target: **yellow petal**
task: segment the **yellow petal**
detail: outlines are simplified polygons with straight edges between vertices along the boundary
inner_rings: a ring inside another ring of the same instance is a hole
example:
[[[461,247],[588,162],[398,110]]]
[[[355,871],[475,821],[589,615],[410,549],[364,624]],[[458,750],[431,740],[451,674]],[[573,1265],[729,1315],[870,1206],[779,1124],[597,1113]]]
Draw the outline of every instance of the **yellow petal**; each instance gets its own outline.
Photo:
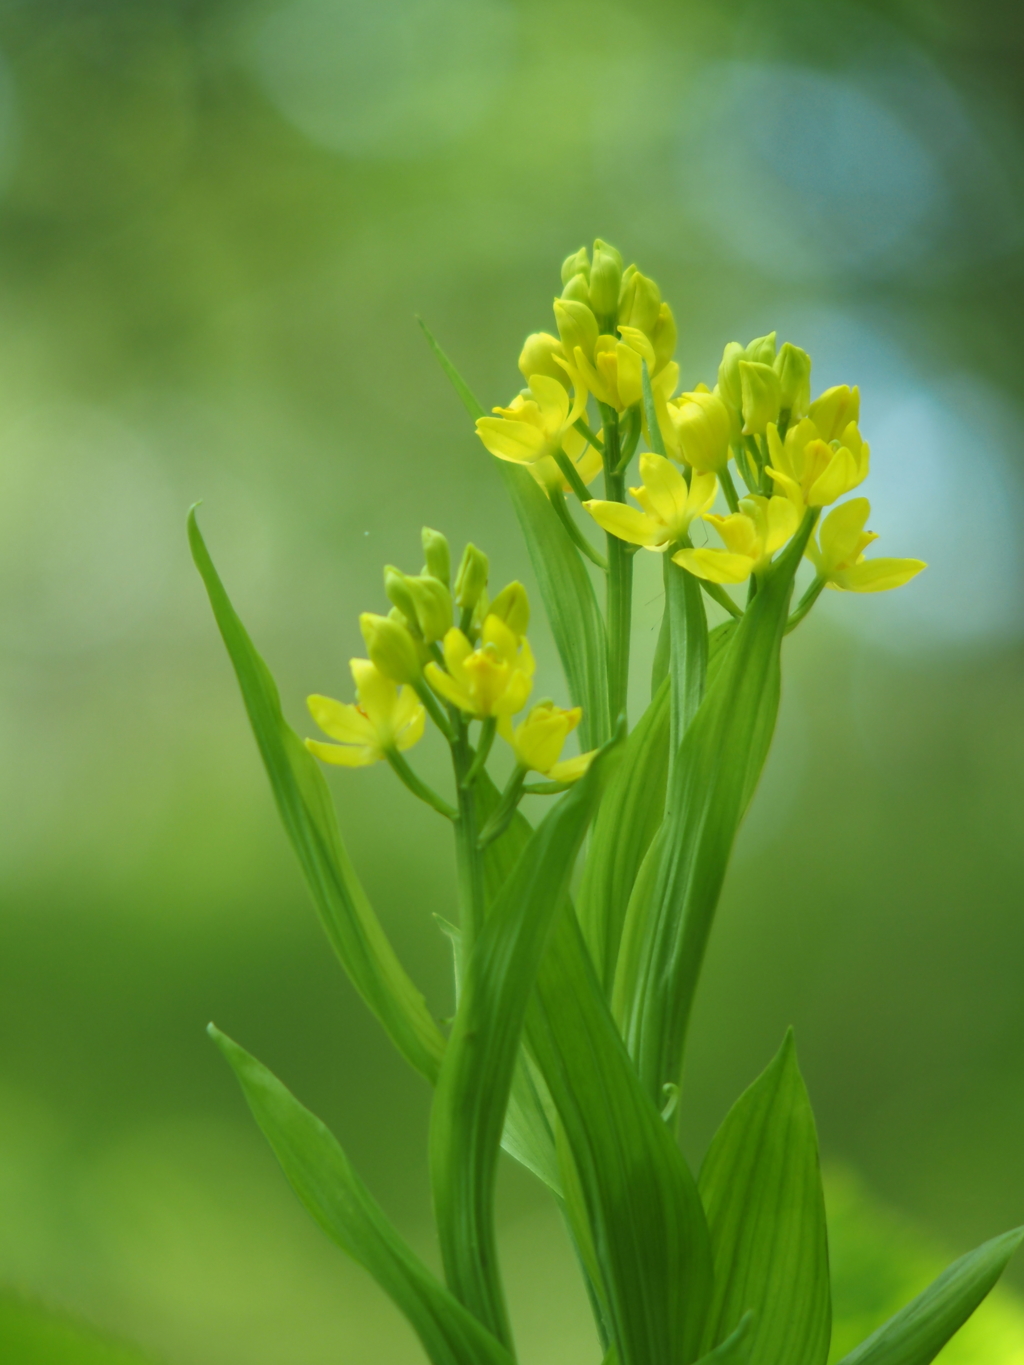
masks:
[[[342,703],[327,697],[314,694],[307,698],[307,705],[313,719],[323,732],[341,743],[354,744],[372,744],[376,742],[376,730],[370,719],[354,705]]]
[[[790,499],[779,496],[773,496],[768,501],[766,512],[766,527],[763,554],[768,557],[787,542],[795,532],[799,524],[799,513]]]
[[[540,374],[531,376],[530,387],[539,408],[543,427],[548,434],[559,435],[569,411],[569,399],[564,385],[552,378]]]
[[[508,462],[529,463],[546,453],[547,443],[543,432],[540,428],[524,422],[494,417],[483,417],[476,420],[477,433],[487,450],[493,455]]]
[[[866,521],[870,513],[870,504],[867,498],[855,498],[837,507],[826,516],[821,525],[820,536],[821,558],[826,574],[839,565],[853,563],[857,556]]]
[[[927,566],[925,562],[914,559],[880,558],[873,560],[866,560],[838,573],[833,581],[836,587],[844,590],[862,593],[885,591],[901,586],[913,578]]]
[[[431,660],[425,665],[424,674],[429,684],[438,695],[464,712],[475,714],[475,704],[472,696],[467,687],[461,685]]]
[[[754,562],[749,556],[712,549],[686,549],[679,550],[673,557],[673,561],[699,578],[719,584],[733,584],[745,581],[751,573]]]
[[[702,472],[694,471],[692,475],[687,503],[687,518],[691,521],[704,514],[713,503],[717,492],[717,477],[712,471]]]
[[[555,764],[549,771],[547,775],[552,781],[568,783],[576,781],[585,774],[598,751],[595,749]]]
[[[666,528],[642,512],[615,501],[589,500],[582,505],[602,529],[622,540],[641,546],[652,547],[666,543],[668,536]]]
[[[324,762],[337,766],[350,767],[368,766],[380,760],[383,756],[378,748],[367,746],[332,744],[307,739],[305,743],[308,750]]]
[[[678,533],[686,529],[686,515],[689,490],[681,473],[667,458],[653,453],[645,453],[640,456],[639,468],[650,506],[656,515],[665,525]]]
[[[613,395],[610,393],[605,379],[583,353],[582,349],[577,346],[574,352],[574,358],[576,369],[586,387],[598,401],[613,406]]]
[[[745,557],[752,562],[761,557],[762,552],[756,524],[751,517],[742,512],[723,516],[715,514],[706,514],[704,520],[715,527],[731,554]],[[715,549],[714,554],[723,553]],[[752,503],[752,499],[743,500]]]
[[[360,706],[377,729],[390,727],[397,703],[398,689],[393,681],[382,674],[370,660],[354,658],[348,662],[356,687]]]
[[[847,448],[841,447],[831,453],[831,457],[807,489],[807,501],[809,506],[828,506],[861,482],[853,455]]]

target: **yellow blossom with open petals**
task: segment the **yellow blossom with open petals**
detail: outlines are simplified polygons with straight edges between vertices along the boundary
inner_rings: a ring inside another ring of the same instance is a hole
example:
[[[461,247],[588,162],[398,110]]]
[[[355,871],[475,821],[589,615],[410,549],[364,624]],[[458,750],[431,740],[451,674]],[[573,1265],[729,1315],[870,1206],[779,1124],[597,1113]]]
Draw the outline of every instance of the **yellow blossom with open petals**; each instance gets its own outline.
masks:
[[[646,361],[649,373],[653,378],[670,364],[663,354],[660,358],[649,336],[638,328],[623,324],[619,326],[620,339],[608,334],[599,335],[593,347],[592,359],[579,345],[575,347],[567,366],[572,377],[585,385],[598,401],[621,412],[642,401],[642,362]]]
[[[890,590],[908,582],[928,565],[917,559],[886,558],[867,560],[863,552],[878,536],[864,529],[870,512],[870,504],[866,498],[855,498],[837,507],[823,520],[818,541],[811,539],[805,554],[815,565],[819,579],[823,579],[829,588],[863,593]]]
[[[689,486],[677,467],[665,457],[649,452],[640,456],[641,486],[629,490],[643,510],[638,510],[618,501],[590,500],[583,505],[601,528],[620,539],[656,551],[663,551],[686,534],[692,521],[706,512],[714,500],[717,484],[714,473],[694,471]]]
[[[725,516],[705,514],[704,519],[717,529],[727,548],[683,548],[673,556],[673,561],[699,578],[719,584],[736,584],[744,581],[754,572],[766,567],[774,553],[788,541],[799,525],[799,513],[790,499],[780,496],[751,495],[739,501],[739,512]]]
[[[566,432],[562,442],[562,450],[572,463],[584,484],[590,484],[603,468],[603,459],[600,451],[581,434],[573,428]],[[544,456],[527,466],[536,481],[549,493],[556,491],[567,493],[572,490],[553,456]]]
[[[306,746],[315,755],[327,763],[348,767],[368,766],[385,758],[389,751],[409,749],[422,737],[426,711],[411,687],[397,684],[383,675],[369,659],[351,659],[350,667],[356,687],[357,702],[353,705],[315,694],[306,699],[309,711],[321,730],[336,742],[330,743],[306,739]]]
[[[547,375],[535,374],[530,376],[528,391],[518,395],[508,407],[493,409],[497,416],[485,416],[476,420],[476,431],[487,450],[498,458],[511,462],[529,464],[552,455],[561,447],[566,435],[585,411],[587,396],[585,388],[577,384],[572,402],[563,384]]]
[[[870,446],[862,438],[855,422],[851,420],[843,430],[840,438],[825,438],[814,420],[809,416],[787,430],[784,442],[779,436],[777,426],[773,423],[766,428],[770,462],[767,472],[798,509],[827,506],[863,482],[869,471]]]
[[[572,782],[583,776],[593,758],[595,750],[564,761],[559,761],[567,735],[575,729],[582,717],[582,708],[563,709],[548,701],[536,704],[521,722],[514,728],[509,716],[503,716],[498,722],[498,731],[512,748],[518,765],[524,769],[535,771],[557,782]]]
[[[530,694],[535,664],[528,642],[516,633],[498,616],[489,613],[483,623],[480,643],[476,650],[462,631],[455,627],[449,630],[443,641],[443,654],[447,672],[434,662],[427,663],[423,672],[436,693],[466,714],[478,718],[515,714],[524,706]]]

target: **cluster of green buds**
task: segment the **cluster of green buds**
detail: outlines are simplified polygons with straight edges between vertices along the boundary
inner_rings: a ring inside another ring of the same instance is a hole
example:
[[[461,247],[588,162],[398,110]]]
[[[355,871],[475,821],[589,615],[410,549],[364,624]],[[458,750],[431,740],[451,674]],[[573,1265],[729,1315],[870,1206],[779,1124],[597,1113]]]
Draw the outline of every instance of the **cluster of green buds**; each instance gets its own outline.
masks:
[[[356,703],[311,696],[309,710],[330,741],[300,741],[286,724],[272,679],[237,619],[192,518],[192,549],[236,669],[279,807],[331,940],[355,986],[405,1058],[433,1087],[429,1161],[444,1284],[390,1226],[329,1133],[252,1056],[215,1032],[291,1181],[324,1228],[372,1273],[409,1317],[434,1365],[516,1365],[494,1228],[494,1194],[500,1145],[547,1184],[560,1203],[586,1280],[605,1365],[827,1364],[831,1318],[827,1235],[814,1122],[791,1039],[726,1116],[695,1179],[672,1132],[692,1008],[731,849],[765,761],[777,717],[783,641],[826,588],[865,593],[904,585],[925,566],[918,560],[867,558],[869,502],[855,492],[870,472],[857,388],[836,385],[813,397],[810,356],[771,334],[725,347],[715,383],[680,391],[674,316],[655,283],[601,239],[565,260],[552,331],[528,336],[518,362],[527,387],[487,415],[432,337],[426,334],[499,469],[519,519],[573,705],[534,700],[529,597],[515,580],[490,597],[488,556],[468,544],[455,573],[445,536],[423,530],[424,569],[417,575],[384,569],[389,612],[359,618],[368,657],[351,660]],[[461,923],[445,927],[454,944],[457,1010],[447,1033],[399,962],[346,854],[314,756],[345,768],[386,761],[413,793],[453,823]],[[840,1365],[926,1365],[992,1285],[1024,1234],[1018,1229],[972,1252]],[[640,548],[662,555],[666,599],[648,698],[631,733],[627,717],[634,559]],[[429,720],[451,750],[452,800],[427,785],[406,760]],[[510,775],[500,790],[488,770],[496,736],[505,742]],[[521,797],[563,793],[533,827]],[[584,753],[563,759],[566,738],[579,726]],[[810,585],[793,608],[797,572],[808,563]],[[604,497],[589,494],[601,472]]]

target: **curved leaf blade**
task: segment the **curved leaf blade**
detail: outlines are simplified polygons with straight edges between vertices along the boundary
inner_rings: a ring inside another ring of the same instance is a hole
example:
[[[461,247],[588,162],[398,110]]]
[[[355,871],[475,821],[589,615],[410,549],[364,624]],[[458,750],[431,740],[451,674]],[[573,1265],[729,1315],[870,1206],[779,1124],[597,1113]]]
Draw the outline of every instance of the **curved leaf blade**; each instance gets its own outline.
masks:
[[[312,755],[284,719],[277,686],[230,602],[201,535],[193,508],[189,515],[188,532],[193,558],[205,585],[214,615],[237,677],[249,719],[269,777],[278,812],[296,854],[328,939],[355,987],[407,1061],[432,1084],[437,1078],[446,1043],[422,996],[401,965],[364,892],[342,842],[327,785]]]
[[[272,1073],[236,1043],[211,1025],[209,1032],[237,1076],[254,1117],[269,1142],[295,1192],[321,1227],[344,1251],[368,1271],[402,1311],[416,1331],[433,1365],[513,1365],[511,1356],[435,1278],[400,1237],[352,1167],[339,1144],[323,1123],[302,1105]]]
[[[947,1342],[975,1311],[994,1286],[1024,1237],[1024,1228],[1017,1228],[989,1241],[957,1260],[925,1290],[843,1359],[839,1365],[928,1365]]]
[[[755,1314],[748,1348],[751,1365],[825,1365],[831,1334],[831,1304],[826,1224],[815,1123],[790,1032],[772,1063],[736,1102],[715,1135],[701,1169],[698,1184],[708,1219],[714,1260],[715,1286],[704,1339],[707,1349],[723,1344],[749,1310]]]

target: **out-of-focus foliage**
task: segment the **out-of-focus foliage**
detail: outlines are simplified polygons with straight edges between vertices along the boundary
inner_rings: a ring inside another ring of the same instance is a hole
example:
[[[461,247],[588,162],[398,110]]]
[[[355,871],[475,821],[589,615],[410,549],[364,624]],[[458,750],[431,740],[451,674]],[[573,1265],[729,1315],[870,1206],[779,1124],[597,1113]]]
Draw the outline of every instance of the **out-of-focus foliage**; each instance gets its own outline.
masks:
[[[418,311],[457,353],[482,400],[506,403],[521,383],[507,356],[551,305],[550,260],[600,231],[646,262],[678,306],[684,382],[711,376],[720,338],[780,328],[814,353],[822,384],[853,375],[872,396],[862,421],[878,458],[884,545],[931,562],[913,598],[822,613],[792,639],[777,744],[730,874],[695,1023],[686,1147],[696,1161],[723,1113],[794,1020],[826,1154],[856,1168],[871,1196],[923,1230],[916,1286],[849,1290],[859,1336],[949,1258],[1024,1212],[1024,993],[1020,553],[1021,16],[1000,4],[596,4],[434,0],[162,3],[37,0],[0,9],[0,1276],[181,1364],[418,1360],[416,1343],[382,1298],[304,1220],[202,1033],[210,1016],[247,1042],[331,1126],[388,1211],[415,1242],[426,1217],[426,1090],[404,1072],[336,970],[293,869],[183,540],[182,513],[195,498],[296,724],[307,692],[341,687],[360,609],[383,610],[379,563],[412,561],[423,521],[494,550],[496,578],[532,580],[494,469],[473,441],[411,318]],[[428,819],[371,772],[335,778],[345,835],[390,933],[443,1014],[448,954],[431,914],[449,917],[453,872]],[[559,1227],[524,1177],[506,1172],[502,1242],[522,1354],[542,1364],[592,1360],[590,1328]],[[1003,1295],[976,1319],[978,1362],[1020,1356],[1017,1308]],[[638,584],[636,605],[654,640],[662,590],[656,575]]]

